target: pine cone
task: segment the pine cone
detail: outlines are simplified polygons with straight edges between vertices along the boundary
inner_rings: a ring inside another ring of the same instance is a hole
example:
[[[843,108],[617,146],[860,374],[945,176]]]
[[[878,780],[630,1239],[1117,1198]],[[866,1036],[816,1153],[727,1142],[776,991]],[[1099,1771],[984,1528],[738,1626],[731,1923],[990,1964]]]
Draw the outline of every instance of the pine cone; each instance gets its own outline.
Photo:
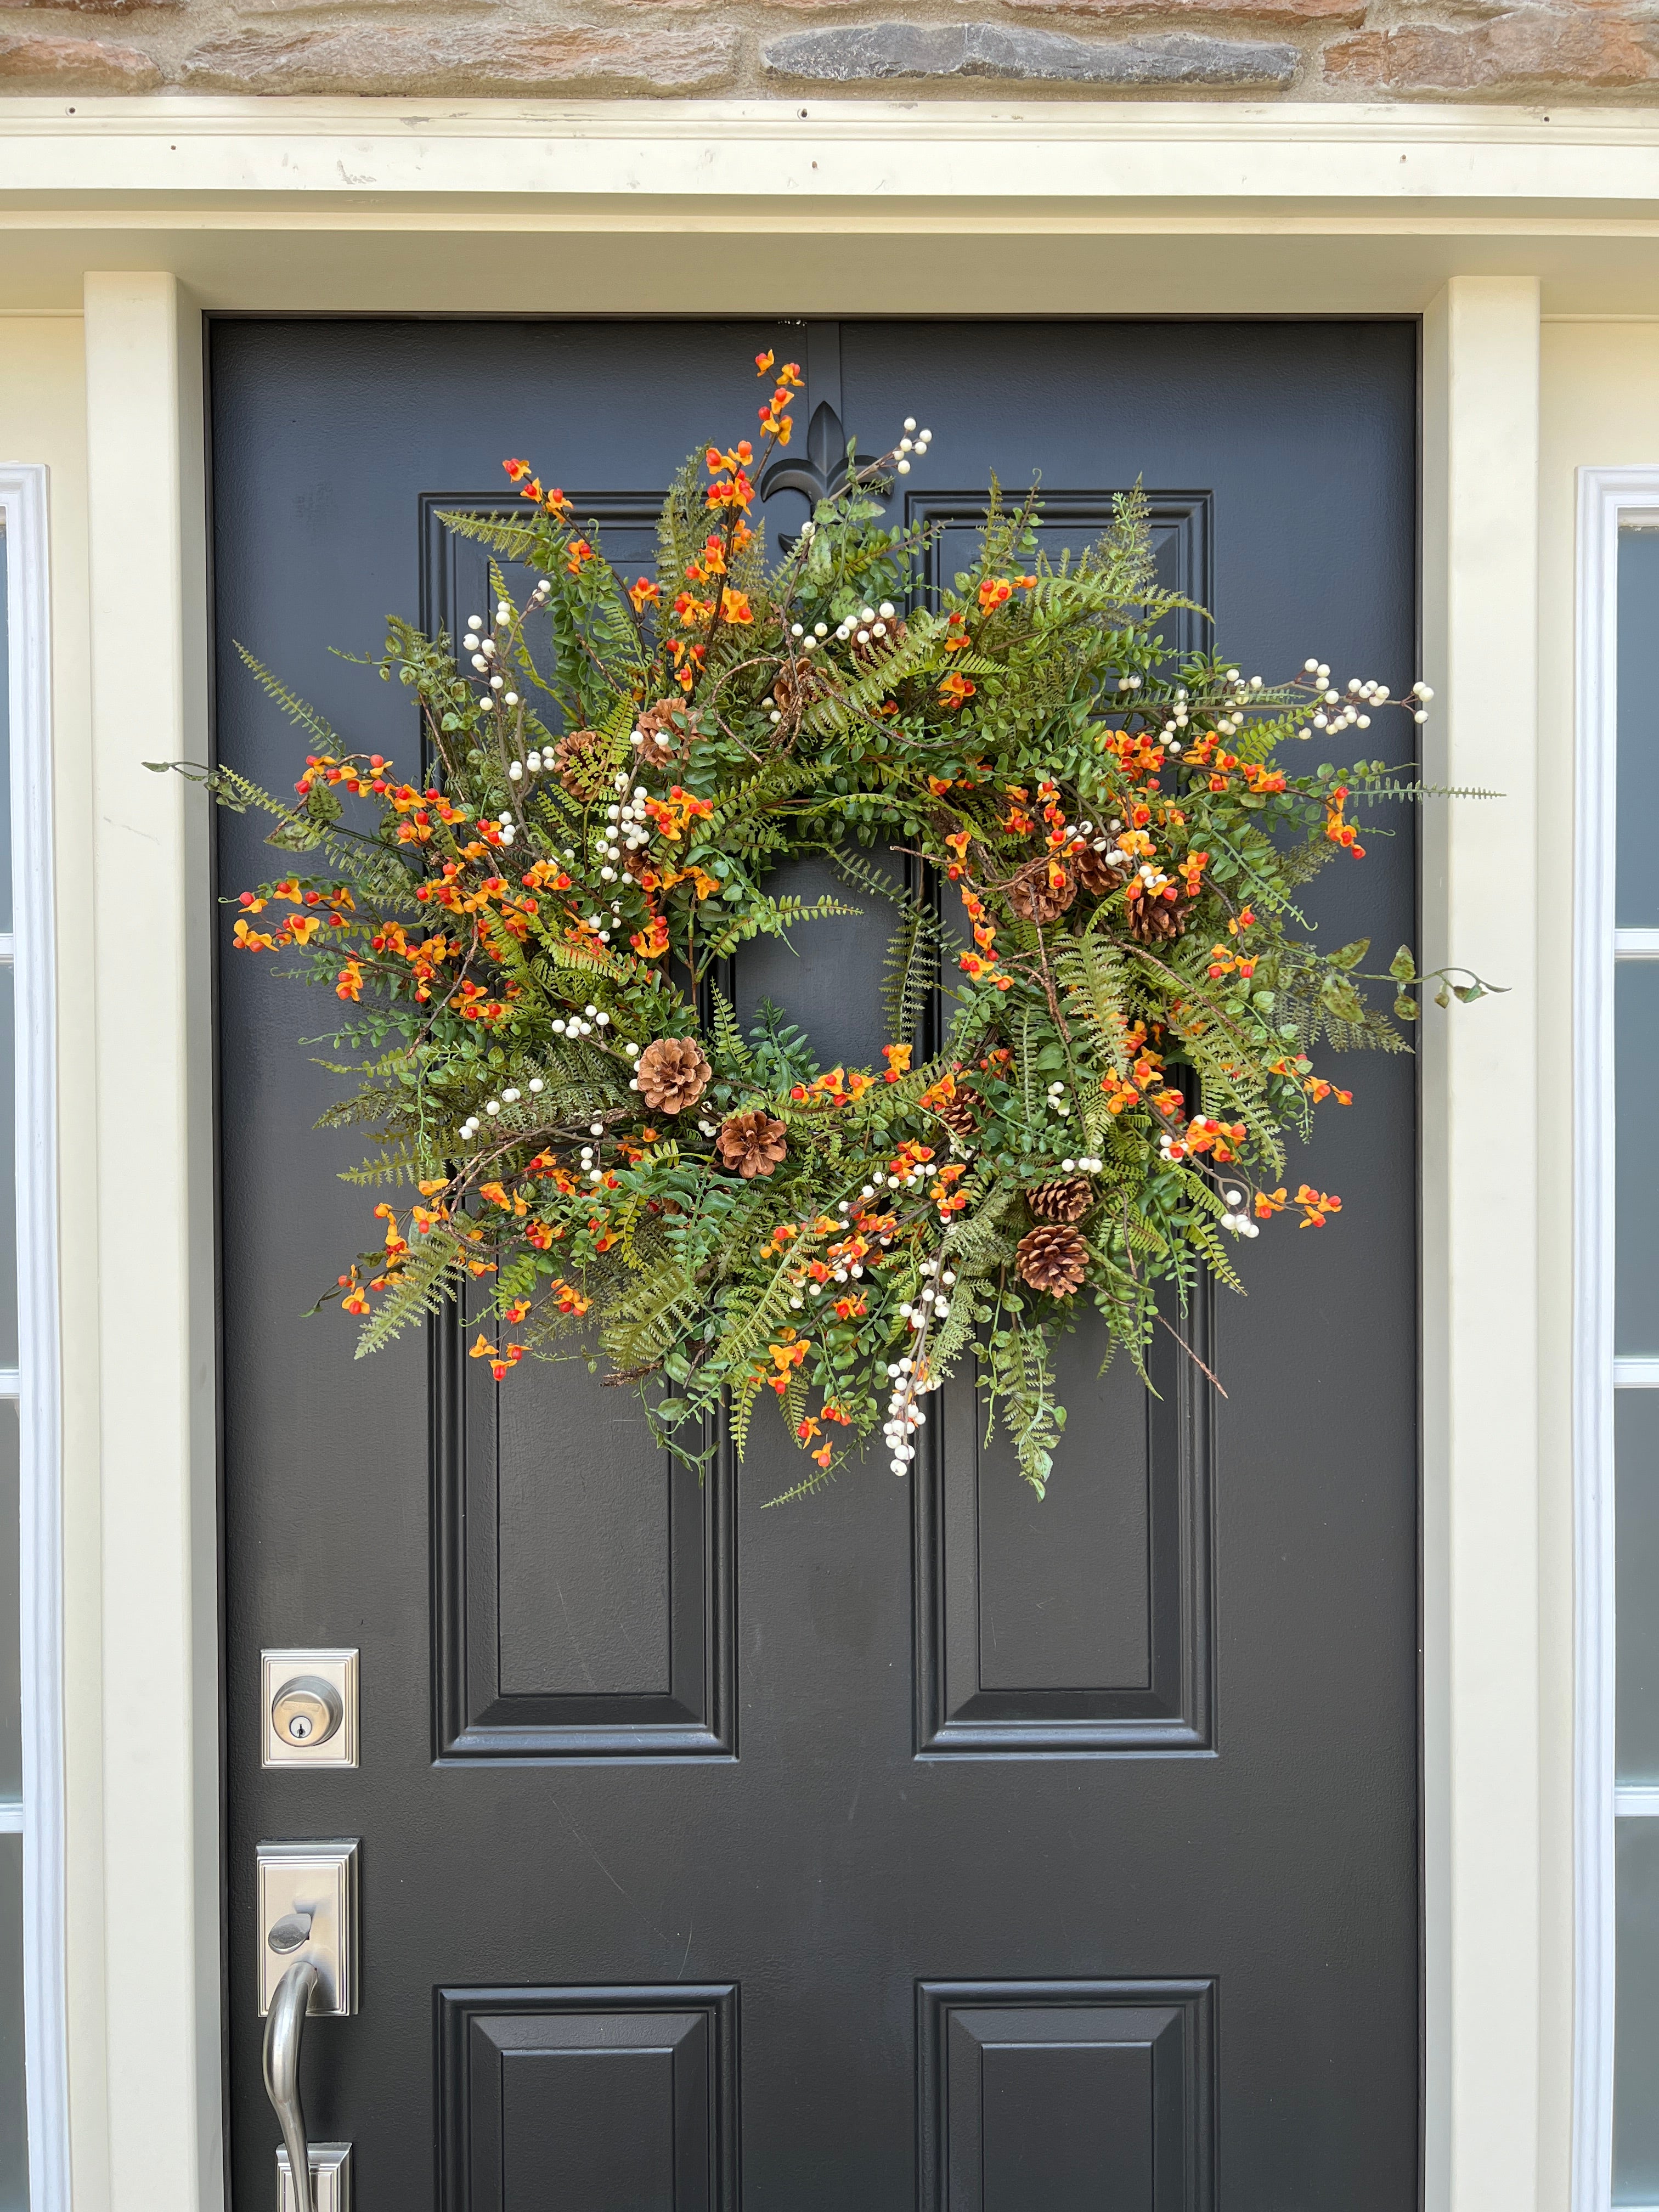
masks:
[[[787,720],[799,708],[803,708],[822,695],[825,687],[816,671],[805,660],[798,660],[792,668],[787,664],[778,669],[770,690],[773,702]]]
[[[1122,886],[1125,871],[1130,865],[1128,856],[1114,849],[1100,852],[1086,846],[1082,852],[1073,856],[1073,862],[1081,888],[1090,896],[1098,898],[1106,896]]]
[[[636,1070],[641,1101],[653,1111],[675,1115],[696,1104],[710,1081],[711,1068],[700,1046],[692,1039],[665,1038],[653,1042],[641,1054]]]
[[[1026,1197],[1030,1211],[1041,1222],[1073,1224],[1089,1212],[1094,1202],[1093,1187],[1086,1176],[1067,1176],[1050,1180],[1027,1191]]]
[[[721,1163],[729,1169],[735,1169],[744,1178],[769,1177],[787,1156],[786,1125],[761,1110],[729,1116],[719,1131],[717,1143]]]
[[[597,754],[604,741],[600,733],[589,728],[564,732],[557,740],[553,750],[553,763],[561,782],[567,792],[578,798],[588,797],[586,787],[598,763]]]
[[[1057,888],[1050,879],[1050,864],[1046,859],[1015,879],[1007,893],[1010,906],[1021,918],[1042,925],[1053,921],[1069,908],[1077,896],[1078,880],[1069,867],[1061,864],[1062,882]]]
[[[925,1094],[921,1103],[940,1120],[957,1137],[965,1139],[973,1137],[978,1127],[978,1110],[982,1102],[975,1091],[948,1077]]]
[[[658,769],[684,756],[693,725],[690,714],[682,701],[665,700],[655,704],[639,718],[635,734],[641,741],[637,749],[641,766]]]
[[[1040,1226],[1028,1232],[1017,1247],[1016,1261],[1018,1275],[1031,1289],[1058,1297],[1071,1297],[1084,1281],[1088,1266],[1087,1247],[1075,1229],[1064,1224]]]
[[[1139,941],[1147,944],[1174,941],[1184,933],[1187,915],[1192,902],[1177,892],[1172,896],[1173,886],[1152,895],[1136,896],[1133,882],[1126,904],[1132,933]]]

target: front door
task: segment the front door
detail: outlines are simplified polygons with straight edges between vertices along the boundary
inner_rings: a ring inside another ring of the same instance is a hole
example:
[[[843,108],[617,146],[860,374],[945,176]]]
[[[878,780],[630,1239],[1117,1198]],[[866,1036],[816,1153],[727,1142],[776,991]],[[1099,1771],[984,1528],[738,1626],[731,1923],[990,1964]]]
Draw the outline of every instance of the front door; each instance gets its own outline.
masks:
[[[359,1363],[349,1322],[300,1317],[361,1245],[374,1197],[335,1179],[362,1147],[312,1126],[339,1085],[295,1044],[321,1025],[313,1003],[263,963],[220,962],[230,2123],[238,2212],[275,2203],[276,2125],[261,2085],[259,1843],[358,1840],[360,2007],[307,2029],[300,2065],[312,2137],[352,2143],[355,2212],[1406,2212],[1419,2201],[1419,1965],[1414,1079],[1408,1060],[1352,1065],[1357,1101],[1294,1168],[1345,1201],[1327,1230],[1265,1236],[1247,1254],[1249,1291],[1196,1317],[1224,1400],[1164,1341],[1152,1393],[1075,1339],[1063,1379],[1072,1416],[1045,1503],[1033,1498],[959,1395],[903,1482],[878,1450],[806,1501],[767,1509],[799,1466],[757,1419],[748,1461],[699,1480],[655,1455],[626,1395],[563,1365],[492,1384],[447,1321]],[[821,460],[837,423],[878,452],[910,414],[934,433],[900,501],[941,526],[944,568],[988,486],[1042,481],[1051,549],[1093,536],[1118,489],[1145,481],[1166,579],[1214,611],[1225,651],[1273,680],[1317,656],[1403,690],[1414,666],[1416,331],[1406,324],[218,321],[211,339],[219,757],[282,790],[305,748],[235,658],[240,640],[361,746],[407,757],[417,744],[406,700],[331,652],[376,653],[387,610],[449,629],[486,606],[483,560],[438,514],[513,503],[501,458],[524,453],[601,524],[607,552],[648,567],[656,501],[689,447],[745,428],[757,352],[803,359]],[[830,1058],[875,1059],[883,923],[872,915],[751,960],[739,991],[780,999]],[[356,1765],[264,1765],[270,1650],[357,1653]],[[1414,931],[1413,823],[1403,809],[1393,839],[1315,887],[1322,926],[1389,950]],[[217,871],[227,894],[271,873],[253,817],[219,817]],[[781,489],[768,525],[796,527],[803,496]]]

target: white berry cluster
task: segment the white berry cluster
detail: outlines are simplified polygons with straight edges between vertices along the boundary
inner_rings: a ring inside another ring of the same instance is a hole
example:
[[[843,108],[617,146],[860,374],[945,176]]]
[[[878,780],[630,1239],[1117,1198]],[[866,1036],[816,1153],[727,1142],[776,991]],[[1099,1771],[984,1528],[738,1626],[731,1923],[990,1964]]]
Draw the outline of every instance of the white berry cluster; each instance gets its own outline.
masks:
[[[923,1280],[914,1301],[901,1305],[900,1311],[917,1340],[917,1354],[906,1354],[887,1366],[887,1374],[894,1385],[882,1434],[890,1450],[891,1472],[902,1478],[917,1450],[911,1437],[927,1421],[926,1411],[918,1401],[939,1389],[943,1377],[932,1373],[919,1355],[922,1336],[931,1320],[944,1322],[950,1313],[950,1292],[957,1278],[936,1257],[923,1261],[920,1271]]]
[[[933,434],[929,428],[918,431],[915,417],[906,417],[903,425],[904,433],[895,449],[897,458],[896,464],[897,474],[908,474],[912,464],[908,457],[913,453],[918,459],[926,456]]]
[[[862,646],[878,641],[888,635],[888,625],[895,620],[896,609],[892,602],[884,600],[878,607],[865,605],[856,617],[848,617],[840,624],[834,634],[838,642],[852,641]]]
[[[524,1094],[517,1086],[510,1086],[504,1089],[498,1098],[490,1098],[484,1103],[484,1115],[493,1119],[500,1115],[504,1106],[511,1106],[519,1103]],[[478,1115],[471,1115],[462,1123],[459,1133],[464,1141],[474,1141],[484,1125]],[[528,1079],[526,1087],[532,1095],[539,1094],[544,1088],[544,1081],[539,1076]]]
[[[1223,1198],[1228,1210],[1222,1218],[1222,1226],[1234,1235],[1253,1239],[1260,1235],[1259,1224],[1250,1218],[1247,1211],[1244,1194],[1236,1187],[1224,1190]]]
[[[1310,738],[1315,730],[1335,732],[1352,726],[1364,731],[1370,726],[1370,708],[1390,703],[1389,687],[1370,679],[1349,678],[1343,691],[1332,683],[1330,665],[1310,657],[1304,663],[1304,674],[1311,678],[1317,702],[1309,723],[1297,732],[1301,739]],[[1428,720],[1427,706],[1434,695],[1428,684],[1419,682],[1413,685],[1407,697],[1418,702],[1412,711],[1413,722],[1420,726]]]
[[[494,708],[499,694],[501,705],[511,708],[520,703],[518,692],[506,688],[507,680],[500,669],[500,651],[494,631],[509,632],[516,614],[510,602],[502,598],[497,604],[493,632],[485,635],[484,618],[477,616],[468,617],[462,647],[476,672],[486,678],[489,690],[478,703],[484,708]],[[542,605],[552,589],[550,579],[540,578],[533,589],[529,604],[532,610]]]
[[[610,864],[623,859],[624,851],[629,854],[642,850],[650,842],[652,833],[646,811],[649,794],[644,784],[632,784],[629,777],[623,774],[617,781],[620,798],[607,807],[607,827],[596,835],[595,846],[607,864],[599,870],[603,881],[615,880],[615,870]]]

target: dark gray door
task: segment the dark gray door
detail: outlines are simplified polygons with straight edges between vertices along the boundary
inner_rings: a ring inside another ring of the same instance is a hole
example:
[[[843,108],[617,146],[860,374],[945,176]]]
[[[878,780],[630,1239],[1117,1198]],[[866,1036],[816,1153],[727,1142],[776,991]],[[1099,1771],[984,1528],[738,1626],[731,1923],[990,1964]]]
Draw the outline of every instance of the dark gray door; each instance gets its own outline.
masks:
[[[230,2114],[239,2212],[273,2203],[276,2127],[261,2091],[252,1872],[259,1838],[362,1838],[362,2009],[309,2028],[303,2067],[313,2136],[353,2141],[362,2212],[1405,2212],[1418,2202],[1419,1961],[1414,1073],[1409,1060],[1353,1066],[1357,1100],[1298,1168],[1345,1200],[1332,1227],[1266,1234],[1247,1255],[1251,1295],[1199,1318],[1226,1401],[1169,1358],[1154,1398],[1082,1340],[1067,1363],[1072,1422],[1046,1504],[1025,1492],[959,1394],[935,1458],[896,1483],[877,1455],[806,1504],[763,1510],[797,1467],[758,1421],[750,1462],[700,1486],[652,1454],[625,1397],[565,1369],[483,1384],[447,1326],[362,1364],[341,1318],[299,1318],[370,1229],[367,1197],[333,1179],[355,1147],[311,1127],[333,1083],[295,1048],[324,1021],[296,987],[240,956],[220,963]],[[1044,482],[1052,545],[1093,534],[1115,489],[1145,478],[1167,574],[1215,608],[1228,652],[1272,677],[1319,656],[1402,688],[1414,667],[1416,331],[1407,325],[249,322],[216,323],[211,352],[220,755],[283,788],[302,748],[233,657],[241,639],[362,744],[413,758],[407,703],[328,650],[374,651],[387,608],[449,623],[484,606],[482,565],[435,522],[438,507],[506,502],[501,457],[521,453],[602,521],[617,557],[647,563],[655,498],[696,439],[742,434],[760,349],[807,360],[810,392],[877,450],[912,413],[936,434],[903,493],[910,511],[968,532],[988,480]],[[316,1644],[361,1650],[362,1764],[348,1773],[261,1770],[259,1650]],[[830,1053],[874,1056],[875,918],[739,978],[784,998]],[[1316,886],[1321,921],[1389,951],[1413,930],[1413,824]],[[252,818],[220,817],[218,871],[227,892],[270,872]]]

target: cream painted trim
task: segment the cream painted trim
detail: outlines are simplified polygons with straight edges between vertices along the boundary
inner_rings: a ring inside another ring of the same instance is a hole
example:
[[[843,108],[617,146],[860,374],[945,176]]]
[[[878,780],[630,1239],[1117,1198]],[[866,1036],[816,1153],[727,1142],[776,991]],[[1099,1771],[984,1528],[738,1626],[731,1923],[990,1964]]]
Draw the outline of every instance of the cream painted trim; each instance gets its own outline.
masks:
[[[62,1464],[60,1409],[55,957],[48,473],[40,465],[0,465],[0,509],[6,540],[13,929],[4,942],[15,979],[16,1250],[19,1363],[3,1394],[16,1400],[20,1434],[21,1645],[22,1722],[23,1959],[30,2191],[33,2212],[68,2212],[70,2195],[64,1689]]]
[[[209,852],[204,795],[176,776],[147,775],[143,762],[206,757],[206,575],[200,323],[169,275],[88,276],[85,282],[94,799],[89,872],[96,941],[98,1270],[103,1560],[104,1838],[110,2212],[204,2212],[222,2203],[218,1633]]]
[[[78,100],[9,98],[0,108],[0,204],[10,228],[102,227],[120,210],[162,205],[180,228],[215,221],[214,198],[231,222],[246,216],[246,196],[327,200],[374,228],[389,220],[386,199],[421,196],[415,227],[443,226],[434,196],[516,202],[528,221],[562,228],[608,202],[618,228],[659,227],[664,198],[696,203],[703,228],[799,230],[801,206],[850,208],[912,222],[911,209],[970,208],[975,226],[1017,228],[1075,207],[1106,228],[1161,208],[1171,224],[1198,202],[1238,207],[1243,228],[1261,228],[1263,203],[1281,220],[1330,228],[1357,217],[1378,235],[1427,232],[1454,211],[1458,228],[1578,228],[1589,215],[1613,231],[1648,236],[1659,228],[1659,115],[1650,109],[1578,107],[1545,111],[1418,104],[880,101],[422,100],[159,95]],[[672,227],[696,221],[683,206]]]
[[[1454,280],[1431,307],[1425,326],[1425,662],[1437,696],[1425,763],[1431,781],[1501,789],[1502,802],[1439,801],[1425,810],[1422,921],[1425,969],[1454,959],[1511,986],[1488,1022],[1424,1009],[1422,1055],[1426,2125],[1428,2212],[1477,2212],[1537,2204],[1540,2035],[1539,1438],[1534,1395],[1538,1326],[1538,1001],[1531,947],[1540,922],[1536,880],[1540,291],[1534,280],[1475,277]]]
[[[104,1412],[105,1742],[111,2212],[217,2212],[223,2201],[219,2131],[217,1641],[214,1603],[210,1200],[205,1006],[207,830],[200,793],[132,773],[133,758],[202,757],[204,623],[198,318],[172,275],[89,275],[85,293],[92,503],[100,1149],[101,1395]],[[1539,2207],[1539,1755],[1536,1408],[1516,1379],[1534,1373],[1539,1287],[1534,1207],[1537,1172],[1535,989],[1515,956],[1539,926],[1534,824],[1539,283],[1515,276],[1457,276],[1434,297],[1425,330],[1425,668],[1443,709],[1430,725],[1440,779],[1498,785],[1506,801],[1431,807],[1425,885],[1425,965],[1453,956],[1515,987],[1454,1025],[1431,1008],[1423,1036],[1427,2203],[1430,2212]],[[733,312],[726,246],[698,233],[696,186],[654,216],[708,312]],[[312,287],[325,236],[306,232],[280,277],[256,240],[234,271],[243,305],[285,304],[290,281]],[[153,1659],[163,1729],[139,1728],[128,1653]],[[466,307],[448,262],[423,277],[428,309]],[[995,274],[978,296],[985,312],[1034,312]],[[868,313],[893,291],[866,256],[859,298]],[[1260,304],[1307,312],[1305,271]],[[396,278],[354,296],[364,310],[397,306]],[[144,1249],[143,1299],[134,1299],[127,1255]],[[1115,303],[1085,290],[1071,311],[1106,312]],[[134,560],[133,515],[145,516],[144,558]]]

